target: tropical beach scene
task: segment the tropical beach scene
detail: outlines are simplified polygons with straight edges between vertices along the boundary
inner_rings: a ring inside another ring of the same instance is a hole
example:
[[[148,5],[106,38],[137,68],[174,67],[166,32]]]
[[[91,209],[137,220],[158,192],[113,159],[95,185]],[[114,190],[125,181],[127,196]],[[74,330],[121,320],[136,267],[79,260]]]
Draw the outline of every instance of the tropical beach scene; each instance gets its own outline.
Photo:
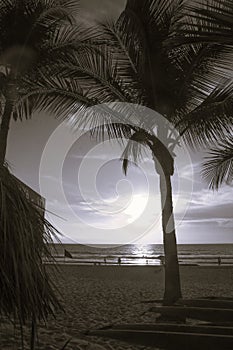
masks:
[[[228,0],[0,0],[0,282],[0,350],[180,350],[233,349],[233,343],[233,95],[233,2]]]

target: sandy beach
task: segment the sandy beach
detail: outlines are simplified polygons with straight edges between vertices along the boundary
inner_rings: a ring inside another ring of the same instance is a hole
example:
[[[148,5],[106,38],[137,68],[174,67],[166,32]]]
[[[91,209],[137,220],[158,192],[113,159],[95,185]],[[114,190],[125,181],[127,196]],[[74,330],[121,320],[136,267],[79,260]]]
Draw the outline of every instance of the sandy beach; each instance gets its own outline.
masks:
[[[94,349],[118,350],[135,349],[148,349],[144,347],[132,346],[112,340],[100,339],[82,334],[88,330],[96,329],[107,325],[121,323],[154,322],[156,316],[148,311],[149,305],[140,302],[146,299],[162,298],[163,293],[164,273],[163,267],[145,266],[93,266],[61,265],[56,284],[66,313],[56,312],[56,319],[50,319],[47,325],[39,325],[38,330],[38,340],[37,349],[60,350],[67,340],[71,339],[66,348],[67,350]],[[209,296],[233,297],[233,267],[216,267],[180,266],[183,296],[187,298]],[[11,326],[6,327],[3,325],[0,330],[1,334],[0,349],[20,349],[19,345],[11,346],[14,339]],[[54,270],[53,266],[48,266],[49,273],[53,276]]]

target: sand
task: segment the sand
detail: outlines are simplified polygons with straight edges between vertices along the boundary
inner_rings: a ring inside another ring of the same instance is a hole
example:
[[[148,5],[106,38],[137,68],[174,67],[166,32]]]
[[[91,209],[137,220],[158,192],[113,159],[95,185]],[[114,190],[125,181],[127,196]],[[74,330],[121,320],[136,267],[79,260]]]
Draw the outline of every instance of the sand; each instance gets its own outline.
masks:
[[[65,342],[71,338],[66,350],[78,350],[82,349],[91,350],[106,349],[104,350],[148,349],[145,347],[132,346],[112,340],[101,339],[84,335],[85,331],[102,327],[107,325],[121,323],[154,322],[156,316],[148,311],[149,305],[140,302],[146,299],[152,299],[163,298],[164,272],[163,267],[143,266],[132,267],[122,266],[79,266],[65,265],[60,267],[60,275],[57,281],[57,287],[62,297],[65,310],[65,314],[58,311],[56,320],[51,318],[47,325],[39,325],[38,330],[39,342],[36,349],[61,349]],[[187,298],[207,296],[233,297],[233,267],[216,267],[180,266],[183,297]],[[5,338],[3,334],[11,330],[3,327],[0,330],[1,334],[0,349],[13,349],[12,342],[14,338]],[[48,265],[48,269],[53,276],[53,267]]]

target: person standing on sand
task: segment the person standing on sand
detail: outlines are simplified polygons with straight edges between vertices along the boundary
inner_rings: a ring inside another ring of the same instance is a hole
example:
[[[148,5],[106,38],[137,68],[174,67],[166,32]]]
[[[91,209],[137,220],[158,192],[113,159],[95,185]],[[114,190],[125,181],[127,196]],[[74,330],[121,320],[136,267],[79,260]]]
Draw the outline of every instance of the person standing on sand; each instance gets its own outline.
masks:
[[[221,257],[218,257],[218,264],[220,267],[221,263]]]
[[[118,265],[121,265],[121,258],[119,256],[118,261]]]

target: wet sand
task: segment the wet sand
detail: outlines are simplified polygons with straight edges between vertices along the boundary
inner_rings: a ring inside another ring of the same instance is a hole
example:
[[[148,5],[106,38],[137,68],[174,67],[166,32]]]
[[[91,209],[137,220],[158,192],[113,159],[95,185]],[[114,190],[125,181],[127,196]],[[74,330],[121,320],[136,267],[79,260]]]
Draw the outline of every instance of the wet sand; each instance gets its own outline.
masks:
[[[59,311],[56,320],[51,318],[47,325],[39,325],[38,330],[39,342],[36,349],[61,349],[67,340],[71,339],[65,350],[78,350],[82,349],[91,350],[105,349],[107,350],[146,349],[148,348],[132,346],[112,340],[100,339],[86,336],[84,331],[95,329],[112,324],[122,323],[155,322],[155,317],[154,313],[147,312],[149,305],[140,302],[146,299],[161,299],[163,295],[164,283],[164,268],[160,266],[92,266],[60,265],[60,274],[56,282],[65,310],[65,314]],[[233,267],[221,266],[222,267],[180,266],[183,297],[188,298],[208,296],[233,297]],[[0,340],[1,349],[13,349],[13,347],[7,347],[7,341],[1,344]],[[53,277],[54,271],[52,266],[48,266],[48,270]],[[4,332],[3,327],[0,332]]]

